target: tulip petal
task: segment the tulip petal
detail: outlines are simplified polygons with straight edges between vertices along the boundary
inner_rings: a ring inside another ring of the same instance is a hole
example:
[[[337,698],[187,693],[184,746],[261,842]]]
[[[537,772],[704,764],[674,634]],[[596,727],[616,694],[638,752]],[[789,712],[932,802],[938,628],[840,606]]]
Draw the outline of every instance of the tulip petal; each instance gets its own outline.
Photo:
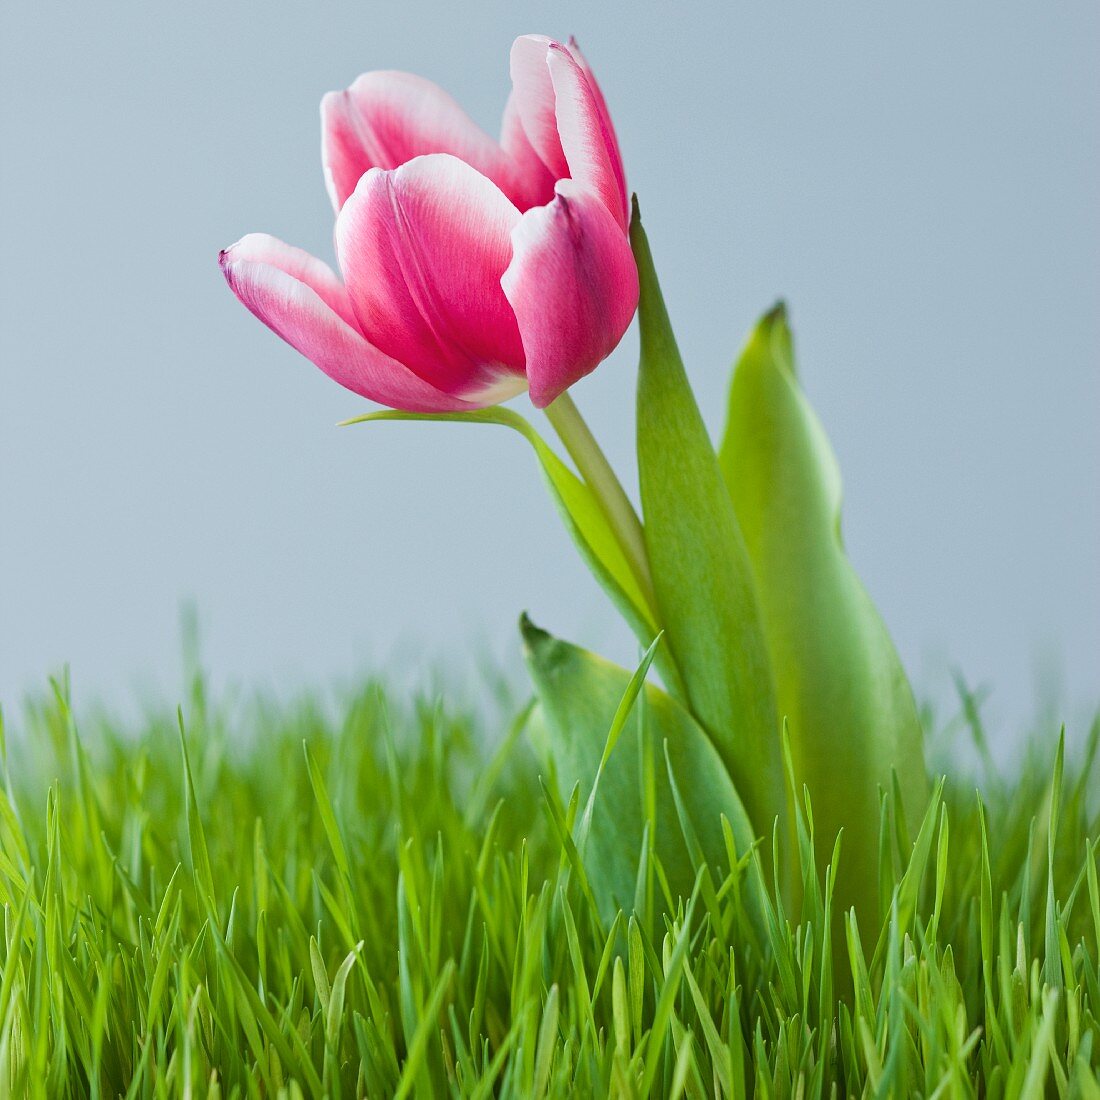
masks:
[[[509,96],[504,112],[501,135],[501,145],[512,164],[513,190],[508,194],[522,212],[534,206],[544,205],[553,199],[555,179],[528,139],[519,111],[515,90]]]
[[[575,38],[570,37],[568,49],[577,65],[581,65],[581,70],[588,82],[588,87],[592,87],[592,94],[595,99],[599,116],[603,121],[608,140],[608,146],[613,158],[613,163],[617,162],[621,171],[623,163],[623,152],[619,149],[618,136],[612,123],[612,114],[607,109],[607,101],[592,69]],[[624,182],[623,190],[626,195],[625,174],[623,172]]]
[[[626,184],[626,170],[623,164],[623,151],[619,150],[618,136],[603,92],[592,70],[575,38],[571,37],[567,48],[583,74],[592,93],[592,98],[603,128],[603,136],[610,164],[618,184],[619,193],[623,198],[623,208],[626,219],[626,228],[630,227],[630,192]]]
[[[223,264],[247,262],[267,265],[276,268],[310,288],[352,328],[357,329],[358,325],[346,289],[335,272],[324,262],[307,251],[290,245],[268,234],[254,233],[248,234],[222,253]]]
[[[617,345],[630,322],[638,302],[638,276],[628,240],[600,198],[573,180],[558,181],[555,198],[549,205],[527,211],[512,234],[514,257],[501,283],[518,320],[526,358],[530,397],[535,406],[543,408],[579,379],[593,370]]]
[[[547,62],[555,97],[557,130],[572,179],[599,195],[625,233],[629,220],[624,172],[615,137],[602,98],[568,48],[552,43],[549,48]]]
[[[552,42],[549,38],[539,35],[527,35],[515,39],[510,56],[510,67],[513,89],[510,105],[520,122],[528,145],[538,157],[554,181],[569,177],[569,169],[559,136],[555,104],[555,91],[547,59]],[[501,140],[511,151],[515,150],[514,140],[507,132]]]
[[[416,412],[437,412],[471,408],[467,402],[435,389],[398,362],[369,344],[354,325],[350,302],[336,275],[322,261],[264,234],[251,234],[221,253],[219,259],[226,280],[237,298],[259,319],[340,385],[369,399],[399,409]]]
[[[510,194],[513,185],[509,159],[496,141],[478,127],[453,98],[434,83],[414,74],[392,71],[376,71],[362,75],[345,91],[328,93],[322,101],[322,157],[327,187],[334,207],[338,212],[369,168],[393,169],[419,155],[448,152],[474,167]]]
[[[365,338],[440,390],[467,398],[501,400],[525,388],[524,355],[517,322],[499,282],[512,257],[511,233],[521,214],[496,185],[462,161],[446,154],[419,157],[391,171],[370,169],[341,210],[336,225],[337,250],[356,317]]]

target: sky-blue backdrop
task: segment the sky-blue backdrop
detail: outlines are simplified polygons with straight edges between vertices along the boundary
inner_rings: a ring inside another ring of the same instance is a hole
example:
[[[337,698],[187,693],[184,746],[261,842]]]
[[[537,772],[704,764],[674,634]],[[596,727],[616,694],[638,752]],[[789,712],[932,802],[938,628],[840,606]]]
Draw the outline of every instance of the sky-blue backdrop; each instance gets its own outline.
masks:
[[[730,361],[755,316],[781,294],[791,302],[805,382],[842,459],[848,546],[921,689],[944,699],[951,665],[994,689],[991,714],[1008,731],[1026,723],[1037,699],[1035,680],[1059,668],[1071,716],[1100,694],[1100,96],[1095,59],[1100,17],[1096,3],[623,4],[488,2],[188,3],[24,4],[7,7],[0,49],[0,698],[10,709],[67,660],[81,698],[132,699],[134,689],[178,692],[179,603],[193,596],[204,620],[205,660],[220,679],[286,686],[347,676],[378,660],[415,671],[438,658],[467,673],[481,642],[502,659],[513,650],[517,612],[629,662],[635,650],[575,558],[520,441],[500,431],[398,424],[338,431],[334,422],[365,409],[251,319],[222,285],[216,251],[249,230],[265,230],[331,257],[331,219],[318,161],[318,99],[367,68],[407,68],[437,79],[494,132],[508,87],[507,50],[516,33],[577,34],[607,92],[693,381],[717,431]],[[574,393],[615,460],[630,468],[634,332],[613,359]]]

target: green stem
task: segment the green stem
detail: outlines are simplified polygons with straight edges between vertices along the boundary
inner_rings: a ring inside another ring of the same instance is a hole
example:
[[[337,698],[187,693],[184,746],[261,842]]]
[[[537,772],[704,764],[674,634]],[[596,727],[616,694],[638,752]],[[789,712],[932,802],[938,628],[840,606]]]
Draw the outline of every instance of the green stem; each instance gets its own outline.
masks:
[[[657,609],[642,526],[631,502],[600,447],[570,396],[566,391],[545,409],[546,416],[562,441],[582,477],[595,496],[618,541],[630,568],[651,608]]]

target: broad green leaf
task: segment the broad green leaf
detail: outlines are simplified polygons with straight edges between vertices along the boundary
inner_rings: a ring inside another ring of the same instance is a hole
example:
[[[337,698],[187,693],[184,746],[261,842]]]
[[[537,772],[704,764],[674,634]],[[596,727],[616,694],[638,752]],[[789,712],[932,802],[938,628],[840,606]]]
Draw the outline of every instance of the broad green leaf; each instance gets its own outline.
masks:
[[[366,414],[346,421],[345,425],[382,421],[432,421],[492,424],[511,428],[528,441],[534,450],[553,500],[566,528],[590,570],[644,646],[650,646],[659,629],[656,612],[644,595],[595,496],[586,484],[566,465],[526,419],[509,408],[496,407],[468,412],[436,414],[418,414],[389,410]],[[657,656],[657,668],[673,690],[679,683],[679,675],[668,653]]]
[[[846,556],[840,533],[841,486],[838,465],[820,424],[801,391],[796,377],[791,336],[782,305],[762,318],[740,357],[730,389],[727,427],[719,458],[754,568],[777,685],[780,711],[788,721],[797,783],[808,785],[812,798],[818,860],[827,862],[838,830],[845,829],[837,895],[841,911],[856,903],[863,917],[873,913],[878,850],[879,789],[890,791],[895,768],[912,835],[929,800],[921,728],[908,681],[887,631]]]
[[[633,909],[638,861],[647,820],[642,772],[647,754],[651,761],[663,761],[666,744],[669,764],[680,790],[690,793],[688,813],[702,853],[719,881],[729,869],[720,816],[730,821],[739,854],[747,852],[756,838],[746,812],[718,754],[701,728],[669,694],[647,683],[630,718],[621,724],[620,705],[630,690],[639,688],[630,672],[580,648],[554,638],[524,618],[521,623],[527,662],[540,704],[541,723],[534,728],[543,741],[538,747],[550,757],[563,800],[578,786],[582,805],[589,798],[598,775],[599,788],[590,810],[586,810],[584,865],[602,914],[610,921],[619,908],[628,913]],[[696,876],[682,830],[666,767],[653,768],[655,791],[652,839],[674,895],[691,896]],[[612,725],[619,726],[610,753],[604,751]]]
[[[779,746],[779,727],[773,682],[750,561],[712,444],[687,379],[660,290],[646,237],[636,210],[630,231],[641,284],[639,312],[641,346],[637,406],[637,447],[645,535],[660,619],[686,690],[686,703],[712,740],[728,770],[759,835],[770,834],[775,818],[786,819],[785,794]]]

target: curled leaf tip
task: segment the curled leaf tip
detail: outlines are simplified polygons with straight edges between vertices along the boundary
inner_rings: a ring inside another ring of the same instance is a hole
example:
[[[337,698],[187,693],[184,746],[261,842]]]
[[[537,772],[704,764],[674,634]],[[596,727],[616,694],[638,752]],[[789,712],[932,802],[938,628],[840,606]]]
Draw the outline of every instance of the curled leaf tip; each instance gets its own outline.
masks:
[[[786,301],[781,298],[775,302],[771,308],[765,315],[765,321],[772,323],[787,323],[788,319],[788,311]]]
[[[631,196],[631,223],[640,223],[641,216],[640,213],[640,206],[637,193],[633,192]]]
[[[519,620],[519,627],[524,643],[528,648],[532,648],[550,637],[548,633],[533,623],[527,612],[523,611]]]

